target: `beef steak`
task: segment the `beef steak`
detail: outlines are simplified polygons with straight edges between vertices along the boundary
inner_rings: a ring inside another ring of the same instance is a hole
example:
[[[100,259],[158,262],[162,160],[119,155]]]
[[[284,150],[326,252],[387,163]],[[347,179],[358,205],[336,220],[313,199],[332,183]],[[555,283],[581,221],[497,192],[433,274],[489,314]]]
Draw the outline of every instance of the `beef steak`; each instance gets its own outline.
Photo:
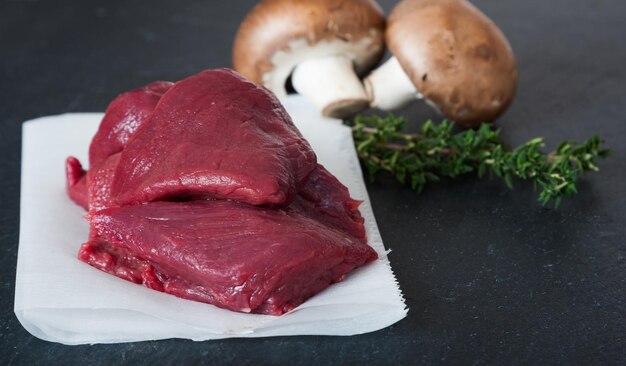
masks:
[[[284,205],[290,202],[299,185],[316,166],[316,157],[308,143],[301,135],[280,103],[269,91],[246,80],[231,70],[222,69],[205,71],[178,82],[164,94],[145,124],[148,128],[140,128],[122,152],[112,185],[112,195],[118,204],[123,205],[182,197],[192,199],[213,198],[232,199],[252,204]]]
[[[276,315],[285,313],[333,283],[339,281],[351,270],[377,258],[376,252],[368,245],[362,218],[358,210],[360,202],[351,198],[347,188],[322,166],[281,105],[269,91],[245,80],[231,70],[207,70],[175,84],[158,82],[121,95],[110,105],[90,148],[91,169],[86,172],[77,159],[69,157],[66,164],[68,194],[75,202],[89,209],[90,238],[79,250],[79,259],[99,269],[124,279],[184,298],[213,304],[231,310]]]
[[[79,257],[100,269],[127,279],[183,298],[206,302],[235,311],[280,315],[294,308],[311,296],[344,277],[351,270],[377,258],[376,252],[361,241],[339,230],[331,228],[310,217],[295,210],[269,209],[227,200],[208,200],[189,202],[155,202],[144,205],[107,209],[89,214],[89,220],[95,232],[91,241],[82,246]]]

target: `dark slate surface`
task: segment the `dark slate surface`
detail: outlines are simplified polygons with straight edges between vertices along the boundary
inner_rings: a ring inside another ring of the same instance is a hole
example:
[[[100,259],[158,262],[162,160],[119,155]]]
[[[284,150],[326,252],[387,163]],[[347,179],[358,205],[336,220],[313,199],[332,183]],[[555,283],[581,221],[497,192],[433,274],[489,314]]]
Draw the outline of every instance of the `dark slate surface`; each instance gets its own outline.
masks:
[[[520,90],[513,106],[500,122],[506,140],[514,145],[541,134],[551,147],[563,139],[581,139],[599,132],[615,150],[614,157],[602,164],[602,172],[584,179],[578,196],[557,210],[539,207],[531,188],[520,183],[513,193],[499,183],[468,178],[429,187],[420,197],[389,180],[368,185],[382,234],[388,247],[392,249],[391,260],[410,310],[408,318],[389,328],[366,335],[350,337],[284,337],[264,339],[237,339],[197,343],[180,340],[72,347],[40,341],[24,331],[12,312],[19,220],[20,122],[34,117],[76,111],[102,111],[116,94],[156,79],[176,80],[205,68],[229,66],[231,42],[239,20],[252,5],[251,1],[50,2],[5,0],[0,3],[0,283],[0,365],[143,364],[447,364],[625,364],[626,218],[626,154],[622,142],[626,136],[626,3],[622,0],[573,1],[569,0],[475,1],[506,32],[516,52],[521,72]],[[416,122],[433,115],[427,108],[416,104],[402,111]],[[383,1],[388,11],[393,1]]]

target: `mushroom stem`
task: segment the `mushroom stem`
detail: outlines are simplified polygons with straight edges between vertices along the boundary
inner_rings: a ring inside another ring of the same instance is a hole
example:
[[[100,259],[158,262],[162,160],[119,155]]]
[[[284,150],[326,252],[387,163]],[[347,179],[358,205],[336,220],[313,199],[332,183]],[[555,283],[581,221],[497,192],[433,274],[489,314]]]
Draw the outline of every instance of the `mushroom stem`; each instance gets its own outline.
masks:
[[[348,58],[343,56],[333,56],[305,61],[297,65],[292,74],[292,83],[295,90],[313,103],[321,112],[324,116],[338,118],[348,117],[368,107],[369,101],[362,84],[355,72],[352,61]]]
[[[422,97],[400,65],[396,57],[392,57],[381,66],[370,73],[365,79],[365,87],[372,107],[378,108],[384,110],[390,110],[399,108],[415,99],[421,99]]]

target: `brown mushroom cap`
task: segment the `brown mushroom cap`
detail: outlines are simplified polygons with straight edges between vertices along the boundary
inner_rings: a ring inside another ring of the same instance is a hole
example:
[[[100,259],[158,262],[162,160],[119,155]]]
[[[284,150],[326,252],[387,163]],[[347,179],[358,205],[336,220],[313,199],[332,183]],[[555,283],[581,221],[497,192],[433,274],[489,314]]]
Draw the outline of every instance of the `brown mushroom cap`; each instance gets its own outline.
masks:
[[[347,55],[353,59],[357,72],[365,73],[375,66],[383,56],[384,50],[383,34],[385,21],[382,10],[374,0],[264,0],[259,3],[246,17],[240,26],[233,46],[233,68],[250,80],[259,83],[266,83],[263,77],[277,66],[271,59],[280,51],[289,52],[293,46],[293,41],[300,40],[311,47],[323,41],[340,41],[346,45],[323,51],[329,54],[314,55],[320,57],[338,55],[339,49],[347,50]],[[371,38],[364,55],[355,55],[349,46],[367,37]],[[286,76],[281,76],[283,85],[295,65],[288,65],[289,69]]]
[[[509,43],[495,24],[469,2],[464,0],[405,0],[395,7],[390,15],[385,36],[388,46],[420,93],[430,102],[439,108],[443,115],[466,127],[476,126],[483,122],[491,122],[506,110],[515,95],[518,75],[515,59]]]

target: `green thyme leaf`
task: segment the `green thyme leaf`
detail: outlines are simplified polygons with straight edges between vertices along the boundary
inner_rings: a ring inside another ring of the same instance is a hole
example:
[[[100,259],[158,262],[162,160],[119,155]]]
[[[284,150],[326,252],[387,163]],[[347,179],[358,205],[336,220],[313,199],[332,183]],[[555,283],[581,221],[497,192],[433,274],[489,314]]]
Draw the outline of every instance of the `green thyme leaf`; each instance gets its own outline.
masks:
[[[402,185],[407,183],[418,193],[422,191],[428,182],[435,182],[444,177],[453,178],[473,172],[479,177],[500,177],[511,190],[514,179],[529,180],[539,192],[539,200],[544,206],[553,200],[557,208],[563,198],[572,196],[578,192],[576,183],[585,172],[598,171],[597,161],[610,156],[611,150],[604,148],[604,141],[597,135],[579,144],[571,141],[562,142],[553,152],[545,153],[540,150],[546,146],[542,138],[535,138],[512,150],[506,148],[500,138],[500,131],[487,124],[482,124],[479,129],[453,133],[453,123],[446,121],[436,124],[429,120],[423,124],[418,134],[411,134],[404,132],[406,120],[391,114],[386,117],[375,116],[357,117],[354,122],[353,134],[359,157],[367,168],[373,181],[379,173],[386,172],[392,174]]]

